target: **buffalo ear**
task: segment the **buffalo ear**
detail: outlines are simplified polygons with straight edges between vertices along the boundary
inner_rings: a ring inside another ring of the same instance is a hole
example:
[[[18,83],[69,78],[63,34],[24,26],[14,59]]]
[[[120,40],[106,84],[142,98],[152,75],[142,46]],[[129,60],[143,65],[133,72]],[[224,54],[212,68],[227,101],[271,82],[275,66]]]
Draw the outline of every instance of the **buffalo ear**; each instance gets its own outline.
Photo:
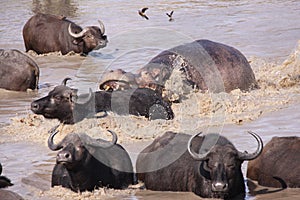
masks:
[[[204,160],[206,161],[203,161],[203,167],[206,171],[210,171],[210,168],[208,166],[208,160]]]
[[[63,96],[66,98],[70,99],[71,102],[76,102],[77,96],[77,91],[79,90],[75,89],[71,89],[71,88],[69,89],[65,91],[64,90]]]
[[[77,95],[78,89],[73,89],[72,87],[71,92],[72,95]]]
[[[72,43],[76,45],[79,45],[80,42],[81,44],[82,40],[81,38],[77,38],[73,40]]]
[[[211,179],[210,172],[211,171],[208,166],[208,162],[207,164],[208,161],[202,161],[200,165],[199,172],[199,173],[207,179]]]
[[[77,95],[78,89],[71,89],[70,98],[72,102],[76,102],[78,97]]]
[[[78,41],[76,39],[72,41],[73,44],[78,45]]]

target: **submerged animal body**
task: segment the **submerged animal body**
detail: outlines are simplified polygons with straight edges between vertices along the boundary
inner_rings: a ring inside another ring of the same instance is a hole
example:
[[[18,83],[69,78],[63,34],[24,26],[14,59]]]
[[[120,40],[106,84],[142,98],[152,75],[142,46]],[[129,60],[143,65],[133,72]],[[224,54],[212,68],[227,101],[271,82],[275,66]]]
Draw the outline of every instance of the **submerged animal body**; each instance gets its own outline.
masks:
[[[123,115],[131,114],[138,116],[144,116],[150,119],[167,119],[165,120],[173,119],[174,115],[170,104],[162,99],[162,97],[153,90],[145,88],[139,88],[132,90],[110,92],[104,91],[90,92],[89,94],[85,94],[80,97],[77,96],[77,90],[66,86],[66,80],[64,80],[62,85],[55,87],[54,90],[50,91],[48,95],[31,103],[31,110],[37,114],[41,114],[47,118],[55,118],[66,124],[71,124],[80,121],[88,116],[99,112],[110,111]],[[85,103],[79,103],[79,99],[85,96]]]
[[[116,134],[110,131],[113,137],[112,141],[105,141],[101,139],[94,139],[85,134],[79,134],[73,133],[69,134],[61,141],[57,145],[52,141],[58,132],[55,127],[54,129],[50,131],[51,134],[48,140],[48,146],[51,150],[56,151],[61,150],[57,153],[56,162],[52,174],[52,186],[62,186],[70,189],[76,192],[91,191],[99,187],[106,187],[118,189],[124,189],[129,185],[134,183],[134,176],[132,164],[129,156],[126,150],[121,145],[116,144],[117,140]]]
[[[230,141],[226,138],[217,134],[210,134],[200,137],[197,134],[191,137],[190,135],[171,132],[167,132],[163,135],[156,139],[139,154],[136,165],[137,172],[139,180],[144,182],[146,188],[151,190],[166,191],[190,191],[202,197],[209,198],[220,198],[231,199],[236,196],[245,194],[245,189],[244,180],[241,169],[241,165],[244,160],[251,160],[255,158],[261,153],[263,146],[261,138],[256,134],[250,131],[250,134],[254,136],[258,143],[257,150],[253,153],[239,152]]]
[[[257,159],[253,160],[248,163],[247,172],[247,177],[258,182],[258,184],[269,187],[286,188],[284,187],[296,188],[300,188],[300,137],[290,136],[292,137],[274,137],[266,144],[262,153]]]
[[[164,85],[171,75],[174,69],[176,68],[182,71],[188,83],[197,88],[203,91],[208,90],[211,92],[229,92],[235,89],[246,91],[257,87],[255,76],[248,61],[242,53],[236,49],[227,45],[207,40],[198,40],[191,43],[178,46],[162,52],[151,60],[147,65],[140,69],[140,75],[145,72],[150,73],[154,81],[156,79],[157,84]]]
[[[149,63],[140,69],[139,69],[137,74],[134,74],[134,82],[139,87],[148,87],[161,90],[170,78],[175,69],[181,72],[184,78],[183,83],[199,89],[202,91],[208,91],[216,93],[221,92],[229,92],[235,89],[246,91],[257,88],[257,83],[253,72],[249,63],[243,54],[236,49],[227,45],[207,40],[198,40],[193,42],[177,46],[168,50],[162,52],[149,61]],[[103,88],[111,87],[114,89],[119,88],[116,79],[109,82],[107,74],[99,86]],[[111,70],[112,76],[120,73]],[[124,76],[128,76],[128,73],[123,73]],[[122,84],[127,81],[122,79]]]
[[[17,91],[25,91],[29,89],[33,90],[38,89],[38,85],[40,72],[38,66],[34,60],[25,54],[16,49],[12,49],[8,50],[0,49],[0,88]]]
[[[64,17],[54,16],[54,15],[38,13],[29,19],[25,25],[23,29],[23,35],[26,51],[32,50],[39,54],[60,51],[63,55],[68,53],[72,51],[76,53],[88,54],[90,51],[105,47],[107,43],[107,36],[103,34],[105,34],[105,29],[103,24],[99,19],[100,27],[94,26],[88,26],[83,29],[72,21],[68,20]]]

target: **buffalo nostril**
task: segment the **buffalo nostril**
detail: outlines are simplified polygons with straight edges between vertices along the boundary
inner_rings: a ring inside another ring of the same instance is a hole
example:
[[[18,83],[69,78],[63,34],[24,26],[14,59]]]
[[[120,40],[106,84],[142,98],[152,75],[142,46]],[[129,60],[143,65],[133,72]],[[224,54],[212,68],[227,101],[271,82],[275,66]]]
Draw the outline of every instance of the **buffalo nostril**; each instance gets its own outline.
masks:
[[[213,191],[220,192],[224,192],[228,190],[228,184],[227,183],[217,182],[212,185],[213,187],[212,186]]]
[[[38,104],[34,102],[32,103],[31,104],[31,109],[32,111],[36,111],[39,110],[39,104]]]
[[[67,153],[63,156],[67,159],[70,158],[70,154],[68,153]]]
[[[223,191],[227,191],[228,189],[228,184],[224,184],[223,189]]]
[[[68,152],[61,152],[57,154],[57,161],[59,162],[63,162],[70,161],[72,158],[71,154]]]

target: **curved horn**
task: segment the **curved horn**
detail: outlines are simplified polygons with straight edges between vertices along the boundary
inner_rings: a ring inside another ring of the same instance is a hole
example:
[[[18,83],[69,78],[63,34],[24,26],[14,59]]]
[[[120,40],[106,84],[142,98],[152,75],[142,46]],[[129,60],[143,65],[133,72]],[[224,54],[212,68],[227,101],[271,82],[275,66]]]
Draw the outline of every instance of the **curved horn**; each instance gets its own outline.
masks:
[[[98,20],[100,27],[100,29],[103,36],[105,33],[105,27],[102,21],[100,20]]]
[[[59,144],[54,144],[53,140],[55,135],[60,131],[56,130],[59,126],[61,124],[57,125],[47,132],[50,134],[51,134],[48,139],[48,146],[52,151],[56,151],[62,148],[62,147],[59,142]]]
[[[86,104],[86,103],[91,101],[93,98],[93,93],[91,88],[90,87],[88,96],[83,98],[84,97],[80,97],[76,99],[76,103],[79,104]]]
[[[192,142],[193,139],[199,135],[203,133],[201,132],[199,133],[198,133],[194,135],[189,139],[187,147],[188,149],[188,151],[192,157],[196,160],[205,160],[209,151],[204,154],[198,154],[192,150],[191,146]]]
[[[258,146],[256,151],[253,153],[249,153],[245,151],[244,153],[240,152],[238,154],[240,160],[252,160],[258,157],[262,151],[263,149],[263,142],[259,135],[256,134],[256,133],[249,131],[247,132],[252,135],[256,140],[258,142]]]
[[[116,144],[118,138],[115,132],[114,132],[110,130],[108,130],[111,134],[113,138],[112,139],[111,141],[107,141],[102,139],[94,139],[86,135],[86,137],[84,141],[86,142],[86,144],[94,147],[107,148],[108,148]]]
[[[72,32],[71,27],[71,22],[68,27],[68,31],[71,36],[75,38],[79,38],[83,36],[89,29],[88,28],[84,28],[81,32],[77,33]]]
[[[68,77],[66,78],[62,81],[61,85],[65,85],[65,87],[68,80],[72,80],[72,79]]]

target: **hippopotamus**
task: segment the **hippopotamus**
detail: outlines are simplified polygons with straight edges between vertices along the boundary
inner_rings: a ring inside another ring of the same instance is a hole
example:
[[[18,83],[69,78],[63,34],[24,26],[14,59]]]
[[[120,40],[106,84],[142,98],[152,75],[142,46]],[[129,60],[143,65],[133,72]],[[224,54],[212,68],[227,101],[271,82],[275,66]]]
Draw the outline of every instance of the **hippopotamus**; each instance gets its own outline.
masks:
[[[101,83],[99,87],[100,90],[112,91],[117,90],[131,89],[130,88],[138,87],[138,84],[136,80],[135,74],[131,73],[132,72],[127,72],[121,69],[117,69],[115,70],[111,70],[107,72],[104,73],[101,78]]]
[[[106,73],[105,74],[100,82],[100,88],[106,88],[119,89],[120,85],[117,80],[120,75],[124,77],[122,81],[123,86],[130,75],[131,82],[126,85],[135,85],[138,87],[147,87],[162,90],[174,71],[180,72],[180,76],[182,76],[184,84],[188,85],[203,91],[208,91],[216,93],[223,92],[229,92],[236,89],[247,91],[258,87],[254,74],[249,63],[244,55],[238,50],[227,45],[207,40],[196,40],[196,41],[171,48],[162,52],[149,61],[145,66],[138,70],[136,74],[123,71],[121,75],[120,71],[112,70]]]
[[[38,89],[39,75],[40,71],[38,66],[34,60],[25,54],[18,50],[14,49],[5,50],[0,48],[0,88],[17,91],[26,91],[28,88],[33,90]]]

